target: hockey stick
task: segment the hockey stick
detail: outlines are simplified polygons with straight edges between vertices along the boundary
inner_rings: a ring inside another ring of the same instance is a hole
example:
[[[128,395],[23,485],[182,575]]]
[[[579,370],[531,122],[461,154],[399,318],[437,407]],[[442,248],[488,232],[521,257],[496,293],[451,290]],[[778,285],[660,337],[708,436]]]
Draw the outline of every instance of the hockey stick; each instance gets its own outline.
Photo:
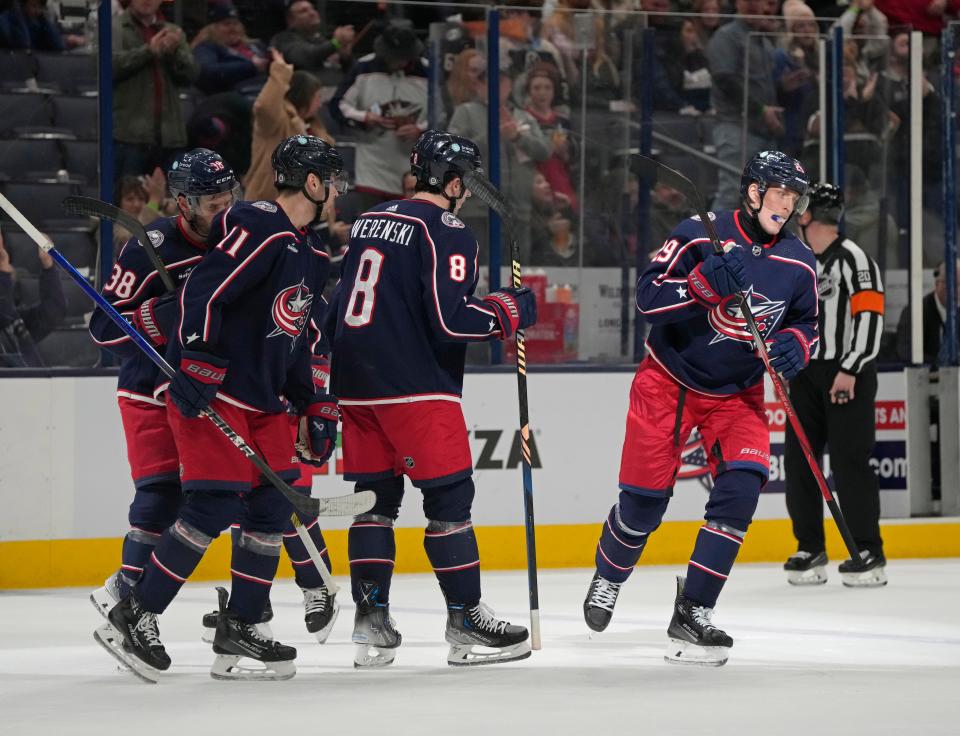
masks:
[[[533,495],[528,404],[525,345],[525,336],[523,330],[517,330],[516,337],[519,413],[521,439],[523,491],[531,629],[531,647],[535,650],[541,649],[541,641]],[[516,227],[512,210],[494,186],[484,178],[472,173],[465,173],[464,182],[469,190],[480,198],[486,205],[500,216],[504,224],[511,247],[512,271],[512,282],[514,289],[522,286],[519,244],[516,235]]]
[[[91,216],[116,222],[133,234],[143,248],[168,292],[176,291],[175,284],[166,267],[139,221],[113,205],[94,198],[79,196],[67,196],[61,204],[66,213]],[[291,521],[310,558],[331,595],[335,595],[339,589],[310,535],[295,510],[291,516]]]
[[[132,234],[140,243],[167,290],[174,291],[176,287],[148,236],[142,224],[136,218],[111,204],[89,197],[72,195],[64,198],[62,202],[62,209],[69,214],[85,215],[109,220],[118,224]]]
[[[758,353],[771,379],[775,393],[781,403],[807,462],[853,561],[858,564],[862,559],[859,551],[834,495],[831,491],[811,448],[809,441],[790,399],[783,379],[772,366],[766,343],[760,333],[747,299],[741,295],[740,302],[741,310]],[[696,186],[684,175],[651,158],[636,153],[634,159],[639,176],[653,182],[659,182],[677,190],[693,205],[717,254],[724,252],[714,225],[707,212]]]
[[[307,515],[322,516],[350,516],[370,510],[376,497],[372,492],[368,495],[357,493],[337,497],[317,498],[308,497],[298,493],[288,486],[215,411],[207,409],[206,414],[223,433],[297,509]],[[80,287],[134,342],[166,375],[172,377],[175,372],[157,352],[120,314],[73,266],[54,246],[4,195],[0,194],[0,206],[40,248],[51,255],[54,259]]]

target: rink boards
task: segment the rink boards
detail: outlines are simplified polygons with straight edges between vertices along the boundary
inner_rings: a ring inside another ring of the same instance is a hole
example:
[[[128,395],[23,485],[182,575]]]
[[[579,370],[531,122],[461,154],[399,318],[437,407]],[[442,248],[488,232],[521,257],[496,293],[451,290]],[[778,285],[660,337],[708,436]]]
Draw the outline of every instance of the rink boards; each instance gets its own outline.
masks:
[[[117,564],[131,486],[112,377],[18,378],[0,381],[0,509],[0,588],[76,585],[98,582]],[[618,469],[631,372],[532,373],[529,384],[535,467],[533,472],[539,564],[545,567],[584,567],[592,564],[599,524],[616,498]],[[509,373],[468,374],[465,383],[464,411],[472,445],[477,493],[474,511],[485,569],[513,569],[525,566],[515,374]],[[960,520],[910,520],[906,471],[904,391],[901,373],[881,373],[877,409],[878,448],[874,461],[880,479],[886,548],[889,557],[960,556]],[[694,434],[685,445],[683,467],[662,529],[650,540],[643,563],[660,564],[686,561],[700,521],[709,486],[702,447]],[[794,549],[783,498],[782,448],[784,421],[782,407],[768,402],[771,431],[771,475],[740,557],[745,560],[780,561]],[[429,571],[422,547],[423,520],[418,492],[410,488],[398,524],[398,571]],[[347,518],[324,519],[336,572],[345,572]],[[314,476],[314,495],[338,495],[350,490],[335,462]],[[230,550],[221,540],[213,546],[197,575],[222,579]],[[831,557],[843,558],[839,539],[828,522]],[[280,574],[289,574],[289,566],[283,563]]]

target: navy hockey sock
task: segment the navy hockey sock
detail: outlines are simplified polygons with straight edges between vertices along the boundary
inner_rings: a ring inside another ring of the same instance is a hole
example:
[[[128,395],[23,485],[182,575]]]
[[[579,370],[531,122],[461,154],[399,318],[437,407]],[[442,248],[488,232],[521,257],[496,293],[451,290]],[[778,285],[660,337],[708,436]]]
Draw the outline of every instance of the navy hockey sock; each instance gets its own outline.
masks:
[[[239,541],[233,548],[231,566],[232,585],[228,609],[242,621],[248,623],[256,623],[260,622],[268,602],[271,588],[278,568],[281,544],[281,535],[277,533],[242,531]]]
[[[625,522],[621,511],[622,503],[618,503],[612,507],[604,524],[595,555],[596,568],[601,577],[612,582],[621,583],[626,581],[640,558],[650,533],[631,527]],[[659,518],[657,518],[654,529],[659,525]]]
[[[301,588],[318,588],[324,585],[323,581],[308,553],[304,544],[291,522],[283,534],[283,544],[293,567],[296,583]],[[326,543],[316,517],[308,517],[300,516],[304,527],[317,548],[324,563],[330,568],[330,561]]]
[[[145,566],[161,537],[161,533],[135,527],[131,527],[124,538],[122,548],[120,574],[118,578],[118,587],[121,599],[129,594],[131,588],[139,581]]]
[[[364,597],[360,589],[360,580],[375,582],[378,588],[378,601],[383,604],[389,602],[389,592],[396,554],[393,520],[388,517],[375,514],[364,514],[357,516],[348,533],[348,554],[350,562],[352,593],[355,602],[360,602]]]
[[[481,597],[479,552],[473,526],[471,521],[450,522],[430,520],[424,534],[424,547],[448,604],[476,604]]]
[[[143,574],[134,589],[137,598],[146,610],[155,613],[162,613],[179,591],[182,585],[195,569],[213,538],[180,519],[160,536],[161,537],[144,568]]]
[[[718,522],[708,521],[699,531],[694,550],[688,565],[686,582],[684,586],[684,596],[690,600],[710,608],[715,607],[719,595],[729,575],[740,548],[745,532]]]

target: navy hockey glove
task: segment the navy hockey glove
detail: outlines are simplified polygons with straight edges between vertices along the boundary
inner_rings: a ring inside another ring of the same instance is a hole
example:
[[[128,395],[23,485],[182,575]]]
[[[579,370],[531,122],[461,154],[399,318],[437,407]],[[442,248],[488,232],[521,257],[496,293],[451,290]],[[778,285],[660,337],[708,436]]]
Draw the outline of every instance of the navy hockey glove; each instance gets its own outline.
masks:
[[[772,367],[786,379],[793,379],[806,366],[809,360],[809,352],[796,331],[790,330],[783,330],[775,334],[772,341],[767,344]]]
[[[536,323],[537,319],[537,307],[534,293],[527,287],[518,288],[503,288],[484,297],[483,301],[492,306],[497,316],[500,327],[501,338],[505,340],[510,338],[517,330],[524,329]]]
[[[166,334],[169,330],[177,313],[177,294],[170,293],[160,297],[154,297],[146,300],[132,312],[131,319],[133,326],[157,348],[164,346],[167,342]]]
[[[744,266],[744,252],[742,247],[736,246],[721,255],[711,255],[693,269],[687,276],[690,292],[698,302],[709,307],[717,306],[723,298],[743,291],[746,287],[746,274]]]
[[[193,350],[183,352],[181,356],[180,367],[169,385],[170,398],[183,416],[190,418],[197,416],[208,407],[215,397],[219,388],[224,381],[229,361],[204,351]]]
[[[324,392],[316,394],[303,411],[299,422],[298,437],[295,447],[299,458],[302,462],[319,467],[326,464],[336,448],[338,433],[339,411],[337,397]]]

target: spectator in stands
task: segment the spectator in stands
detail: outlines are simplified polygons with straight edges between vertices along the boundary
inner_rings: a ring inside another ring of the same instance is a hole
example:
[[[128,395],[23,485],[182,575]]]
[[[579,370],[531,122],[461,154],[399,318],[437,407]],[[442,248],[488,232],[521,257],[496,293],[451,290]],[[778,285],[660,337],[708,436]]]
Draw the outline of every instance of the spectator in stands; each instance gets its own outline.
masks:
[[[506,60],[513,70],[517,91],[526,89],[525,77],[528,70],[538,63],[552,64],[557,70],[560,82],[556,97],[559,104],[566,105],[569,99],[568,72],[563,55],[555,45],[540,34],[539,12],[530,10],[530,0],[506,0],[505,4],[506,8],[502,11],[500,49]],[[522,100],[513,100],[518,104],[522,104]]]
[[[762,32],[773,35],[781,32],[781,20],[779,16],[779,0],[758,0],[759,8],[759,14],[764,18],[760,21]],[[770,39],[775,43],[775,38]]]
[[[545,176],[539,171],[533,175],[531,203],[531,264],[539,266],[570,266],[577,250],[575,219],[569,198],[553,189]]]
[[[692,7],[692,13],[700,14],[692,19],[693,24],[701,43],[702,48],[706,48],[707,45],[720,24],[721,18],[719,14],[721,9],[719,0],[694,0]]]
[[[713,137],[717,158],[740,171],[744,159],[759,151],[775,148],[777,139],[784,134],[783,110],[777,103],[772,71],[774,64],[774,46],[766,32],[765,19],[753,17],[762,12],[761,0],[736,0],[736,18],[716,31],[708,45],[707,54],[713,79],[712,104],[717,113],[717,120],[713,128]],[[718,174],[718,189],[713,204],[714,208],[735,208],[739,203],[739,175],[721,168]],[[741,129],[744,95],[747,101],[747,130],[746,151],[741,151]],[[749,53],[749,77],[745,88],[743,80],[745,53]]]
[[[447,119],[452,115],[454,109],[461,104],[479,99],[483,93],[483,88],[486,84],[486,62],[482,54],[476,48],[467,48],[458,53],[454,58],[451,69],[443,88],[444,105]]]
[[[775,50],[773,73],[779,103],[784,109],[784,133],[778,148],[795,158],[801,159],[808,122],[818,107],[818,27],[813,11],[803,2],[792,2],[785,5],[783,10],[787,32],[783,46]]]
[[[924,297],[922,308],[923,362],[935,369],[945,361],[943,336],[946,323],[947,295],[946,264],[941,262],[934,271],[934,290]],[[897,351],[899,359],[908,363],[912,360],[911,345],[910,306],[908,305],[901,314],[897,329]],[[956,277],[960,277],[960,262],[958,260]],[[960,284],[960,280],[954,283]]]
[[[127,10],[113,18],[112,43],[113,87],[113,116],[115,171],[117,176],[146,174],[158,166],[164,167],[187,144],[185,124],[179,97],[180,89],[188,87],[197,79],[199,69],[181,29],[175,25],[163,22],[158,12],[162,0],[132,0]]]
[[[560,79],[554,66],[547,64],[539,64],[530,69],[526,77],[527,85],[527,103],[525,109],[539,125],[551,148],[551,154],[549,158],[536,164],[537,171],[544,176],[552,191],[562,195],[566,198],[568,206],[574,209],[578,207],[576,192],[572,180],[572,168],[575,160],[573,143],[571,139],[572,126],[569,119],[559,114],[554,106],[555,94]]]
[[[268,80],[253,105],[253,128],[250,169],[243,180],[246,200],[271,200],[277,197],[272,162],[272,154],[278,144],[287,138],[296,135],[306,133],[320,137],[332,144],[333,140],[316,116],[321,104],[321,84],[315,76],[305,71],[296,71],[276,49],[271,49],[272,59]]]
[[[529,261],[532,184],[536,164],[547,160],[551,154],[551,147],[535,118],[527,112],[515,107],[512,100],[513,82],[508,64],[502,64],[500,72],[499,85],[501,190],[506,194],[514,208],[517,225],[517,236],[523,261]],[[485,88],[481,100],[465,103],[456,108],[448,127],[449,132],[466,137],[476,142],[480,149],[484,162],[489,160],[487,129],[487,97]],[[484,252],[486,244],[486,209],[476,197],[466,201],[460,211],[463,218],[469,220]]]
[[[35,345],[62,322],[66,312],[66,300],[53,258],[42,249],[37,248],[41,267],[39,281],[39,304],[22,304],[11,258],[4,246],[3,237],[0,233],[0,367],[31,367],[42,366],[43,362]]]
[[[0,48],[20,50],[51,51],[62,51],[82,45],[86,40],[84,36],[72,34],[63,35],[55,18],[47,6],[47,0],[14,0],[11,7],[0,14]]]
[[[688,115],[696,115],[706,112],[710,109],[710,102],[712,82],[708,61],[695,26],[691,19],[683,19],[680,24],[679,32],[670,34],[664,46],[665,53],[659,60],[661,77],[656,82],[655,109],[663,110]]]
[[[411,145],[427,125],[427,60],[422,56],[424,48],[410,25],[403,20],[393,20],[375,40],[374,55],[355,64],[329,104],[331,112],[342,124],[356,128],[361,137],[356,154],[355,190],[346,196],[356,201],[352,205],[362,210],[397,197],[398,172],[408,168]]]
[[[938,37],[944,28],[945,22],[960,13],[960,0],[876,0],[875,6],[887,19],[892,26],[908,26],[931,37]]]
[[[852,0],[850,4],[840,16],[837,22],[843,29],[845,37],[856,36],[868,36],[859,42],[861,46],[861,55],[867,67],[874,71],[880,71],[884,66],[889,49],[887,37],[888,33],[888,22],[886,16],[874,6],[874,0]]]
[[[136,217],[141,224],[147,225],[159,218],[177,214],[176,201],[168,196],[166,178],[163,170],[157,167],[150,176],[123,176],[116,186],[115,199],[120,209]],[[133,235],[115,222],[113,228],[113,240],[115,248],[124,244]]]
[[[269,61],[266,49],[258,43],[247,38],[246,30],[238,15],[236,8],[229,0],[222,0],[209,4],[208,23],[193,41],[193,52],[200,69],[196,84],[204,93],[211,94],[232,90],[252,96],[256,95],[265,82]]]
[[[327,70],[332,69],[335,75],[329,81],[334,84],[339,81],[339,76],[352,62],[353,43],[356,36],[353,24],[335,27],[332,34],[325,33],[320,15],[312,0],[292,0],[287,5],[286,18],[287,28],[273,37],[272,44],[294,68],[312,72],[324,81],[331,76]]]
[[[847,162],[845,169],[846,180],[845,187],[844,227],[846,236],[861,246],[866,253],[877,262],[884,275],[887,270],[901,268],[898,250],[899,235],[897,225],[888,211],[881,211],[880,199],[877,193],[872,189],[864,171],[861,167],[851,162]]]
[[[236,92],[224,92],[206,97],[198,101],[187,123],[188,141],[188,148],[206,148],[214,151],[228,161],[238,177],[243,178],[250,168],[252,137],[252,100]]]

